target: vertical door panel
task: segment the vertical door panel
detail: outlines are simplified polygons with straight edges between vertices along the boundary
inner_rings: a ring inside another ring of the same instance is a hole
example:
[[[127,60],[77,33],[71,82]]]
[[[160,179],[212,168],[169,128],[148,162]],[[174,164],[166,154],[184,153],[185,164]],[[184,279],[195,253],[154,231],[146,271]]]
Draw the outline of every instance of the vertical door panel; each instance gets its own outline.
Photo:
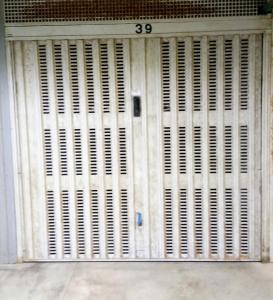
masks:
[[[164,258],[164,228],[163,217],[164,213],[163,192],[163,175],[162,177],[163,160],[162,135],[162,108],[160,104],[161,94],[161,65],[160,38],[157,39],[148,39],[146,48],[147,62],[147,126],[148,138],[147,142],[148,152],[148,167],[149,189],[150,217],[150,232],[151,254],[151,258]]]
[[[133,115],[133,134],[134,156],[134,183],[135,191],[134,195],[135,201],[135,212],[138,217],[136,221],[136,258],[150,258],[150,219],[149,196],[149,191],[148,164],[147,166],[148,161],[147,120],[147,111],[148,103],[147,105],[146,76],[147,72],[146,43],[146,39],[133,39],[131,42],[131,68],[132,76],[131,80],[132,84],[132,92],[131,90],[133,106],[135,105],[136,105],[134,97],[140,97],[141,112],[140,117]],[[135,110],[134,106],[133,111]]]

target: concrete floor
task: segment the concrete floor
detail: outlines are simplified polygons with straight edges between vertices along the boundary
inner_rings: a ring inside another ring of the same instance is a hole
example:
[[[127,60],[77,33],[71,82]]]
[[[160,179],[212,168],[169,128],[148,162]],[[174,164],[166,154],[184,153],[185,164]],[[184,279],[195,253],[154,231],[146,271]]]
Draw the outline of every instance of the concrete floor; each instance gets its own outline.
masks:
[[[192,300],[196,299],[209,300],[213,299],[222,300],[228,299],[235,300],[273,300],[273,264],[247,263],[144,263],[124,263],[56,263],[9,265],[0,265],[0,300],[46,299],[55,300],[62,299],[121,300],[168,300],[187,299]]]

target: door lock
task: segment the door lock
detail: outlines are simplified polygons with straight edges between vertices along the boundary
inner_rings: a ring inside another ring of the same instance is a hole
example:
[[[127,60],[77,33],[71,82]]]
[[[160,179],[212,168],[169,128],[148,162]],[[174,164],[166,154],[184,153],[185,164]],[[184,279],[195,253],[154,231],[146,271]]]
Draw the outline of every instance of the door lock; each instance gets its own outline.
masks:
[[[138,226],[142,226],[143,224],[143,222],[142,213],[138,212],[137,213],[136,222]]]

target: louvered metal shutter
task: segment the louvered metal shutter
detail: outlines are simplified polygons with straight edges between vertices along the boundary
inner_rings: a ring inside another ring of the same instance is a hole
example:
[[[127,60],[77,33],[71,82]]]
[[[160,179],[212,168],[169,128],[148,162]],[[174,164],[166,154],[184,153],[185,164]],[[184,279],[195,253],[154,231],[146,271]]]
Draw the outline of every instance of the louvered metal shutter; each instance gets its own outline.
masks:
[[[83,259],[88,260],[140,259],[177,260],[260,260],[260,254],[260,133],[261,55],[262,36],[257,34],[245,35],[106,40],[18,41],[10,42],[14,60],[14,79],[17,85],[17,101],[19,132],[19,141],[22,163],[22,196],[25,260]],[[134,117],[132,96],[141,97],[141,117]],[[143,218],[141,226],[137,221],[137,214]]]

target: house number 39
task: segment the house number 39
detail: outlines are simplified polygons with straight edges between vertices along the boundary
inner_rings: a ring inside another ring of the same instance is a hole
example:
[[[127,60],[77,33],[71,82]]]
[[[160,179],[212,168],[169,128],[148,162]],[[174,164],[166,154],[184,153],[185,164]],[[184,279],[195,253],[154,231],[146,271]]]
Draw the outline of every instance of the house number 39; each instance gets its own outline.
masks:
[[[141,33],[148,34],[152,33],[152,25],[150,24],[136,24],[136,31],[134,31],[138,34],[143,34]]]

